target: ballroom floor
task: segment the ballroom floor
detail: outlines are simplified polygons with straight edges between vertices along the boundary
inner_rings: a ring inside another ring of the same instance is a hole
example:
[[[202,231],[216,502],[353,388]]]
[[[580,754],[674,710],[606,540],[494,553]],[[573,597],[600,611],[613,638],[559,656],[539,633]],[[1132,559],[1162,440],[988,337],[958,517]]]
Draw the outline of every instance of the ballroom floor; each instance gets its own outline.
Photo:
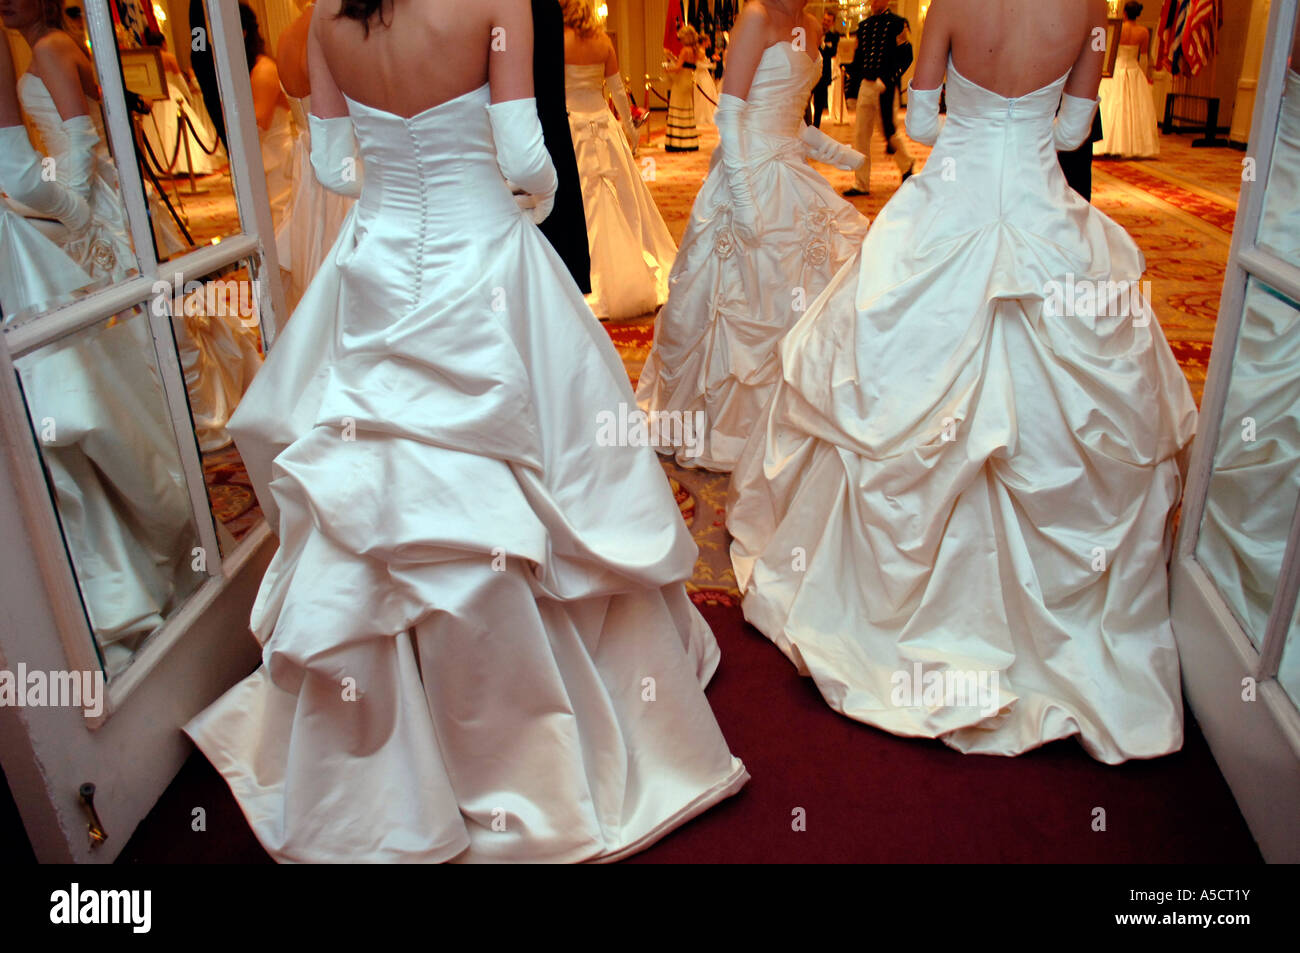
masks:
[[[1163,759],[1111,767],[1092,761],[1074,741],[1058,742],[1015,759],[962,755],[937,742],[898,738],[843,718],[826,707],[810,681],[799,677],[780,651],[744,622],[728,560],[723,515],[726,478],[664,466],[701,551],[690,591],[717,634],[724,661],[707,694],[733,751],[746,762],[753,779],[742,792],[634,858],[631,862],[1177,862],[1260,863],[1261,857],[1190,713],[1184,750]],[[1128,228],[1145,252],[1157,315],[1199,401],[1203,384],[1240,183],[1241,153],[1228,149],[1192,150],[1189,137],[1165,137],[1162,158],[1153,162],[1096,162],[1094,204]],[[196,752],[132,838],[118,862],[268,862],[219,776]],[[654,159],[649,185],[676,239],[680,237],[717,135],[706,129],[700,154],[666,156],[662,150],[663,115],[656,114],[640,157]],[[652,336],[652,316],[606,326],[634,380],[639,372]],[[855,200],[863,213],[874,216],[897,187],[897,172],[877,137],[870,197]],[[207,810],[207,832],[191,831],[191,811],[200,805]],[[820,166],[838,189],[848,188],[852,174]],[[790,821],[797,807],[805,810],[806,830],[794,831]],[[823,125],[827,132],[846,140],[850,126]],[[1092,829],[1097,807],[1105,809],[1106,830]]]

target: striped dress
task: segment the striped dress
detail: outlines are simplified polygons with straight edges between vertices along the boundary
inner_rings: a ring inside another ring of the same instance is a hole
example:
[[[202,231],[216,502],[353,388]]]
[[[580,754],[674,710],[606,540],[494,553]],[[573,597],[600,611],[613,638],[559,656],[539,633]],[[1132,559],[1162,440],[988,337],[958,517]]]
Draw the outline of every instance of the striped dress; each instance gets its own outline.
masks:
[[[665,150],[669,152],[681,152],[698,151],[698,132],[696,124],[694,107],[695,87],[695,62],[685,61],[680,70],[673,74],[669,94]]]

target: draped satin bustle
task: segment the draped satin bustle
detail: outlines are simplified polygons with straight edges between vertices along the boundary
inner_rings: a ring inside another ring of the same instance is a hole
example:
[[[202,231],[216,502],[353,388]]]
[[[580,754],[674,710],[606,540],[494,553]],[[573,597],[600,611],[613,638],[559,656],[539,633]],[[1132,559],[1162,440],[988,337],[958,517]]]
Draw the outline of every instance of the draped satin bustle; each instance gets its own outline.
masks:
[[[644,447],[599,445],[598,413],[633,401],[622,363],[553,249],[517,205],[497,166],[485,87],[407,119],[348,100],[365,170],[364,188],[333,248],[230,424],[280,544],[253,605],[252,629],[263,645],[263,666],[194,720],[186,729],[228,781],[263,846],[280,861],[605,861],[639,849],[743,785],[748,774],[729,752],[702,691],[720,660],[715,640],[683,589],[697,555],[654,454]]]
[[[1074,735],[1094,758],[1108,762],[1166,754],[1182,745],[1182,716],[1178,659],[1169,621],[1166,570],[1167,526],[1181,489],[1180,457],[1192,438],[1197,416],[1190,391],[1154,317],[1057,313],[1051,283],[1138,282],[1144,271],[1144,256],[1124,230],[1069,189],[1056,161],[1052,125],[1066,77],[1026,96],[1006,99],[962,77],[949,63],[947,120],[923,171],[906,182],[877,218],[856,259],[844,267],[781,345],[781,379],[734,472],[727,516],[745,616],[811,678],[834,710],[900,735],[937,737],[961,751],[1010,755]],[[996,688],[984,705],[936,703],[918,683],[981,674]]]
[[[601,318],[624,319],[652,313],[666,300],[669,273],[676,255],[676,245],[647,187],[623,131],[605,101],[604,63],[565,66],[569,123],[580,176],[590,255],[592,293],[586,298],[594,313]]]
[[[780,374],[776,345],[841,267],[858,251],[869,221],[835,192],[825,178],[808,164],[799,131],[810,91],[820,77],[820,66],[789,43],[777,43],[763,53],[747,99],[743,119],[749,149],[746,168],[762,231],[758,247],[746,246],[732,229],[730,184],[720,149],[714,152],[707,177],[698,195],[669,280],[669,297],[656,319],[653,347],[637,385],[639,407],[648,412],[704,413],[702,445],[682,448],[675,453],[679,464],[721,471],[730,471]]]

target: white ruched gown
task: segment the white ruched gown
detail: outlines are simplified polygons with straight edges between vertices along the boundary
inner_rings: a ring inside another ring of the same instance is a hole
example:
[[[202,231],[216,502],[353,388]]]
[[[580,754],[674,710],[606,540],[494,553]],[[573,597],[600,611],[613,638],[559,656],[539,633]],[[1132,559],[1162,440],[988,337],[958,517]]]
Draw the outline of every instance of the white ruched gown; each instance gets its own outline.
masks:
[[[1178,657],[1169,621],[1165,543],[1169,518],[1181,492],[1180,455],[1192,438],[1197,415],[1188,386],[1145,300],[1131,317],[1112,304],[1089,310],[1082,294],[1069,315],[1053,303],[1054,282],[1137,282],[1145,260],[1128,233],[1069,189],[1057,163],[1052,126],[1066,77],[1022,97],[1006,99],[962,77],[949,62],[947,120],[924,170],[904,184],[876,220],[858,256],[786,336],[780,384],[733,473],[727,525],[746,618],[786,653],[836,711],[900,735],[938,738],[964,752],[1012,755],[1074,735],[1094,758],[1110,763],[1177,751],[1183,736]]]
[[[633,400],[621,361],[554,250],[516,204],[497,166],[484,86],[408,119],[348,100],[367,175],[356,208],[229,426],[281,543],[254,603],[252,629],[263,645],[263,666],[193,720],[185,729],[226,778],[264,848],[280,861],[569,861],[613,859],[639,849],[741,787],[748,774],[730,753],[702,691],[720,659],[714,638],[684,591],[697,553],[655,457],[646,447],[599,446],[597,414]]]
[[[669,276],[677,248],[647,187],[622,129],[605,102],[604,64],[570,65],[565,66],[569,120],[581,183],[591,263],[592,292],[586,299],[597,317],[619,319],[651,314],[666,300]]]
[[[760,244],[748,247],[733,231],[730,188],[720,146],[714,153],[707,178],[697,196],[670,280],[669,299],[656,318],[653,348],[638,382],[637,399],[642,410],[652,413],[704,414],[703,441],[674,449],[679,465],[729,472],[753,428],[779,375],[778,343],[844,263],[855,255],[868,228],[868,221],[808,164],[799,134],[810,90],[820,78],[820,65],[786,41],[765,49],[754,77],[742,119],[748,143],[747,170],[761,228]]]

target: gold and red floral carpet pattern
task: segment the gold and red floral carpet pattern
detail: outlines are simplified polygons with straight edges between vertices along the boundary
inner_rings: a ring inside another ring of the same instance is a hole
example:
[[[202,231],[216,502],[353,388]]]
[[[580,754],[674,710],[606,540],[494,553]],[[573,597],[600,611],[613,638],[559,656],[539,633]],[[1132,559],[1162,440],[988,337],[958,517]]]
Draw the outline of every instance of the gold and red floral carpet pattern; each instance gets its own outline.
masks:
[[[1242,176],[1242,153],[1229,149],[1192,149],[1191,136],[1162,138],[1160,159],[1148,161],[1097,160],[1094,164],[1093,204],[1131,233],[1146,257],[1154,311],[1199,403],[1204,384]],[[726,475],[685,469],[664,458],[663,463],[679,505],[701,551],[689,589],[696,603],[736,604],[740,599],[728,556],[729,537],[725,529]],[[638,153],[648,185],[675,240],[681,241],[696,194],[705,177],[717,138],[715,129],[702,128],[699,153],[666,154],[663,150],[663,117],[656,112]],[[635,386],[653,339],[653,314],[639,318],[605,325]],[[878,134],[874,144],[870,196],[849,200],[872,220],[899,186],[898,173]],[[851,187],[853,174],[815,163],[839,192]],[[842,141],[848,141],[853,127],[823,122],[822,130]],[[919,170],[930,152],[926,147],[911,145]]]

